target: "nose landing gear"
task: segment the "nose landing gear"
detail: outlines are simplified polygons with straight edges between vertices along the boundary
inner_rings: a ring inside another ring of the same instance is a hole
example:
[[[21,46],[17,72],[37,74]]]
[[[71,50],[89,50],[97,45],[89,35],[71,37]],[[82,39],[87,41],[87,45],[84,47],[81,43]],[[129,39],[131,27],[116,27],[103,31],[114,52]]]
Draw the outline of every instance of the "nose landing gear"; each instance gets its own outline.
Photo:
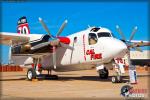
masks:
[[[116,75],[112,76],[112,80],[111,78],[112,82],[113,83],[121,83],[123,81],[122,76],[122,75],[124,72],[124,68],[121,64],[119,67],[119,65],[115,65],[114,69],[115,68]]]
[[[113,76],[112,79],[112,83],[121,83],[122,81],[122,76],[118,75],[119,76]]]

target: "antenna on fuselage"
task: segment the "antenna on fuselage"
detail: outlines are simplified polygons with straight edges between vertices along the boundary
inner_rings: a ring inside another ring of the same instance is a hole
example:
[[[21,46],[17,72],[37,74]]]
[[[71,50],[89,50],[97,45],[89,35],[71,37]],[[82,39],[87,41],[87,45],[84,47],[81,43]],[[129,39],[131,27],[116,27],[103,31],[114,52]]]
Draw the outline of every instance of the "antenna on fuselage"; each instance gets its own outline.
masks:
[[[88,28],[91,28],[90,24],[89,26],[88,24]]]

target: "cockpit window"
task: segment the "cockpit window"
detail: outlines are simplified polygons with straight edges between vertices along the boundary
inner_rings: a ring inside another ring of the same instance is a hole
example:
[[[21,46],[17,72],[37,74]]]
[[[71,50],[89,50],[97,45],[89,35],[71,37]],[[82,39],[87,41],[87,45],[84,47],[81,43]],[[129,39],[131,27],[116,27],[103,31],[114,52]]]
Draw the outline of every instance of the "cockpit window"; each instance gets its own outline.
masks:
[[[111,34],[108,32],[101,32],[99,33],[98,34],[98,38],[103,37],[111,37]]]
[[[89,45],[92,45],[97,43],[97,37],[95,33],[89,33]]]
[[[100,28],[93,28],[89,31],[93,32],[97,32]]]

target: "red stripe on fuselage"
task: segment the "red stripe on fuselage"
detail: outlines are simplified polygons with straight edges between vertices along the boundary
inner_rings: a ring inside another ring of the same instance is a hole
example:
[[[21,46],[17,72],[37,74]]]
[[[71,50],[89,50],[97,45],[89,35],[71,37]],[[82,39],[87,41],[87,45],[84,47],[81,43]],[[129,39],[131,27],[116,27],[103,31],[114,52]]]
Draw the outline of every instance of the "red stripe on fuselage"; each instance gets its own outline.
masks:
[[[85,35],[83,35],[83,45],[84,55],[84,59],[86,62],[86,58],[85,47]]]

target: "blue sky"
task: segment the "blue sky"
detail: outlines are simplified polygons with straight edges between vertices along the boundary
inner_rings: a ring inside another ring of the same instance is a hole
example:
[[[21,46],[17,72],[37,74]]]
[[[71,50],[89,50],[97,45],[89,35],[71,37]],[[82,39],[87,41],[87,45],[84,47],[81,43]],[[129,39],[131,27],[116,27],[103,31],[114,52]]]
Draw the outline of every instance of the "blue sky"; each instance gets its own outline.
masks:
[[[134,38],[136,40],[148,40],[148,2],[26,2],[10,3],[6,2],[1,4],[2,6],[2,28],[1,26],[3,32],[16,32],[17,21],[19,17],[24,16],[26,16],[28,21],[31,33],[47,34],[39,22],[37,17],[41,17],[45,21],[49,28],[52,34],[55,35],[60,26],[65,19],[67,19],[68,23],[63,32],[61,35],[64,36],[86,29],[88,25],[93,26],[100,26],[109,28],[117,38],[120,38],[120,36],[117,32],[115,26],[119,25],[124,33],[127,39],[129,39],[132,29],[134,26],[138,26],[138,30],[135,35]],[[2,46],[2,57],[1,62],[6,63],[8,62],[8,47],[6,46]]]

